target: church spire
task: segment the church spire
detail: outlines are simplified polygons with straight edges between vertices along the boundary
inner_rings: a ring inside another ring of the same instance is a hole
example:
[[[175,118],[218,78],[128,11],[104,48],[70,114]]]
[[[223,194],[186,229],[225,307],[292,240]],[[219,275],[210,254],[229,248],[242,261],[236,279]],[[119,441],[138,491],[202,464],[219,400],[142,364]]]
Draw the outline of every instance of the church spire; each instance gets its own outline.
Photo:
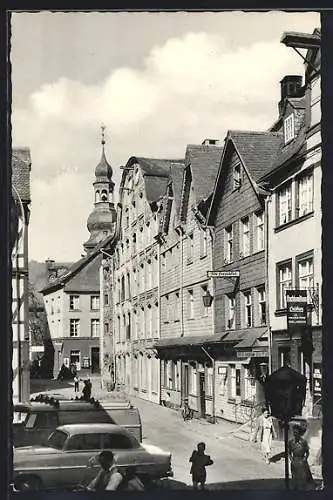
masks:
[[[116,215],[113,199],[114,183],[112,179],[112,175],[113,173],[111,165],[107,161],[105,153],[105,125],[101,124],[101,140],[102,150],[101,159],[95,169],[95,180],[93,184],[94,190],[94,208],[88,218],[87,225],[88,230],[90,233],[90,238],[84,245],[85,250],[89,252],[99,243],[108,236],[113,233],[115,225]]]

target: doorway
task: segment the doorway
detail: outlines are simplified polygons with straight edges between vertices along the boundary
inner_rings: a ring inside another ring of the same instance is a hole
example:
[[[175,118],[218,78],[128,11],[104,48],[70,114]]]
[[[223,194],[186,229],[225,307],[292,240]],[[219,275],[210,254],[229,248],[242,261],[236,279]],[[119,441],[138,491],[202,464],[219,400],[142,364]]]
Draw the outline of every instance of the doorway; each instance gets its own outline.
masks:
[[[99,347],[91,347],[91,373],[95,373],[100,371],[100,351]]]
[[[199,381],[200,401],[200,407],[201,417],[205,417],[206,413],[206,407],[205,388],[205,374],[201,372],[199,374]]]
[[[183,391],[183,400],[189,397],[189,367],[186,363],[184,366],[184,370]]]

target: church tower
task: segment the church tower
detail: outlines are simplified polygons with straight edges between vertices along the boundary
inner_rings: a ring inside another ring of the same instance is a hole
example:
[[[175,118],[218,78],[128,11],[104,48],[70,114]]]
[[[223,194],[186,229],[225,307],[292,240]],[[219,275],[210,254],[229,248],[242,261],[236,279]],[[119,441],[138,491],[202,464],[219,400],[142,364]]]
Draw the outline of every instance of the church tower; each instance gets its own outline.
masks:
[[[112,179],[113,172],[111,166],[108,162],[105,155],[105,126],[102,125],[102,152],[101,159],[95,170],[95,180],[93,184],[94,190],[94,209],[90,214],[87,221],[87,226],[90,236],[87,242],[83,245],[86,252],[89,253],[102,241],[114,232],[116,220],[116,213],[114,205],[114,183]]]

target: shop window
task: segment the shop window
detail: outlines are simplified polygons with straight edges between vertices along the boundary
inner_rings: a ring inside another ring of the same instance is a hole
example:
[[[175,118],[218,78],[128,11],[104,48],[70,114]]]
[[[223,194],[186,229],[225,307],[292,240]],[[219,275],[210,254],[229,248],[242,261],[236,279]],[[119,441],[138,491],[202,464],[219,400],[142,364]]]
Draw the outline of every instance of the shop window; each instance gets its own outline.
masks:
[[[244,396],[245,400],[251,401],[255,401],[256,391],[255,378],[252,376],[249,367],[244,367]]]
[[[230,388],[229,394],[231,398],[235,398],[236,396],[236,370],[235,365],[230,365],[229,369],[230,375]]]
[[[278,348],[279,366],[279,367],[286,366],[290,366],[290,347],[286,346],[281,346]]]

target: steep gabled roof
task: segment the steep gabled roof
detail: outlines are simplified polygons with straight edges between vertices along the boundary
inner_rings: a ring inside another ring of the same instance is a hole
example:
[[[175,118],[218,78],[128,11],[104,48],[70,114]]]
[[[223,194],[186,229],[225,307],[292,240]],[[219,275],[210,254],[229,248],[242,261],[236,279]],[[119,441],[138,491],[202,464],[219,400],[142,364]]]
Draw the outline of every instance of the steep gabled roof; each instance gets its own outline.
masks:
[[[229,131],[226,137],[225,144],[215,184],[207,217],[207,224],[211,226],[217,206],[223,192],[223,184],[226,173],[228,169],[229,154],[232,148],[236,151],[240,159],[252,185],[258,196],[264,193],[256,182],[267,172],[271,169],[274,162],[281,147],[282,142],[282,138],[281,134],[272,132],[234,131]]]
[[[73,264],[68,271],[68,272],[62,275],[53,282],[49,284],[39,291],[45,295],[54,291],[66,285],[91,262],[97,258],[102,256],[100,250],[107,246],[112,240],[116,236],[110,235],[98,245],[97,245],[93,251],[78,261]],[[83,274],[83,278],[84,282],[86,282],[84,278],[87,274],[84,270]]]
[[[195,145],[191,144],[187,146],[185,158],[185,165],[186,167],[190,165],[192,176],[192,181],[194,189],[194,194],[197,204],[201,201],[206,199],[210,195],[213,190],[223,150],[223,148],[215,145]]]
[[[12,153],[12,157],[11,161],[12,165],[12,183],[14,187],[17,191],[22,201],[28,203],[31,201],[30,188],[30,177],[31,165],[30,148],[13,148]]]
[[[126,165],[127,168],[131,167],[136,164],[140,166],[144,180],[146,196],[148,202],[151,203],[160,199],[165,193],[170,173],[171,165],[174,163],[182,163],[184,160],[172,159],[161,159],[131,156]]]
[[[232,140],[244,166],[250,175],[253,181],[257,181],[271,166],[282,144],[282,138],[281,134],[270,132],[252,132],[230,131],[227,136]]]

